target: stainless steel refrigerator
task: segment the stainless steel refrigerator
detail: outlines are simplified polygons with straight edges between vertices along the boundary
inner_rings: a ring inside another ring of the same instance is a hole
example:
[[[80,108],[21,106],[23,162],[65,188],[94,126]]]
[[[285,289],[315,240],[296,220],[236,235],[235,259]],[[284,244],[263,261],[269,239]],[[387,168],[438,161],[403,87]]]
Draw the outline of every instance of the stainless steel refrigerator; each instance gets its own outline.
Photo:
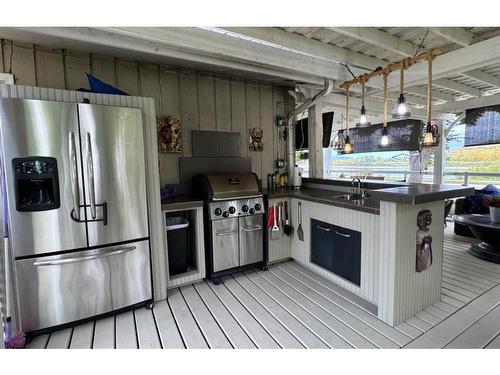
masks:
[[[22,328],[25,332],[46,328],[87,318],[152,299],[152,288],[145,177],[144,147],[141,111],[137,109],[97,105],[18,99],[0,99],[0,114],[2,174],[7,205],[8,241],[14,260],[14,271]]]

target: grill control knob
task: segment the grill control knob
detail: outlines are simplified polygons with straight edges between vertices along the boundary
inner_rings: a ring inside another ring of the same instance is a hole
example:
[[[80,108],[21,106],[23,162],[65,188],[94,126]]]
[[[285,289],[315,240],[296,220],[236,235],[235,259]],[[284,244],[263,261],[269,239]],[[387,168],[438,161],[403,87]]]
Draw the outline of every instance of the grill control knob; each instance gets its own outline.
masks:
[[[222,214],[222,210],[220,208],[216,208],[214,212],[216,216],[220,216]]]
[[[243,213],[244,212],[248,212],[249,208],[248,205],[243,205],[242,208]]]
[[[230,214],[234,214],[236,211],[235,207],[231,206],[230,208],[229,206],[229,212]]]
[[[229,212],[225,211],[224,211],[222,215],[225,219],[226,218],[229,216]]]
[[[249,211],[249,212],[252,216],[255,212],[255,209],[251,208]]]
[[[257,203],[254,207],[256,211],[260,211],[262,207],[261,206],[261,205]]]

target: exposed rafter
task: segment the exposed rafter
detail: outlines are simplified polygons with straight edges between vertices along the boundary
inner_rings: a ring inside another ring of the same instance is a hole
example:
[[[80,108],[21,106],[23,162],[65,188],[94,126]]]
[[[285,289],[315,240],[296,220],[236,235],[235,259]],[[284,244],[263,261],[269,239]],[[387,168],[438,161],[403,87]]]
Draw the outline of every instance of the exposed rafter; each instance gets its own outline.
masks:
[[[452,42],[460,45],[464,47],[471,45],[475,37],[474,34],[462,28],[458,27],[439,27],[435,28],[430,28],[431,32],[444,38]]]
[[[496,105],[500,105],[500,93],[495,95],[483,96],[479,98],[473,98],[471,99],[442,104],[437,106],[433,106],[433,110],[451,113],[456,113],[461,112],[467,109]]]
[[[353,52],[343,48],[338,47],[314,40],[276,28],[268,27],[226,27],[223,29],[236,33],[285,47],[332,61],[338,62],[344,64],[369,70],[374,69],[379,66],[386,64],[386,61],[378,59],[359,53]]]
[[[468,71],[461,73],[463,75],[470,78],[477,80],[495,87],[500,88],[500,78],[497,77],[479,70],[471,70],[473,71]]]
[[[473,87],[459,83],[449,79],[443,78],[432,81],[437,86],[458,92],[476,97],[480,97],[482,95],[482,91]]]
[[[375,28],[363,27],[333,27],[332,30],[355,39],[368,43],[406,57],[414,55],[418,47],[407,41]]]
[[[405,87],[405,91],[411,93],[423,96],[427,96],[427,87],[413,86],[411,87]],[[453,101],[455,100],[455,96],[448,94],[442,93],[434,90],[433,89],[432,94],[433,99],[448,101]]]

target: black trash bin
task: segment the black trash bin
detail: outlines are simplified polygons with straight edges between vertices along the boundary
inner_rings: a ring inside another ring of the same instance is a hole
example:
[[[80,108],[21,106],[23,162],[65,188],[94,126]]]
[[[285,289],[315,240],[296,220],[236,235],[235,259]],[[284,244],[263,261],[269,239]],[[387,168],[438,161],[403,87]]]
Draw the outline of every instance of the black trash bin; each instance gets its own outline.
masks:
[[[190,243],[189,238],[189,222],[186,218],[179,216],[169,217],[166,220],[169,270],[170,276],[187,272],[188,264],[188,255]]]

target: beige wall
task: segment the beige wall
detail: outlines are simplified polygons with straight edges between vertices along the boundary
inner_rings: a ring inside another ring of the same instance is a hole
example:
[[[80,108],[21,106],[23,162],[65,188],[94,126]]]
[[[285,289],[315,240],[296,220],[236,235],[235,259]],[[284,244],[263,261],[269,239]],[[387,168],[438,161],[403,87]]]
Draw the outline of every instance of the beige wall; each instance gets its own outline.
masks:
[[[80,52],[54,49],[41,46],[2,40],[2,47],[0,51],[0,71],[15,74],[15,84],[66,89],[88,88],[85,72],[90,73],[132,95],[154,97],[157,114],[174,115],[181,119],[183,126],[183,156],[191,156],[191,130],[196,129],[241,132],[241,155],[251,157],[253,170],[262,178],[265,186],[267,173],[273,172],[273,161],[276,157],[275,122],[277,103],[292,100],[286,95],[287,88],[272,86],[266,83],[245,81],[185,70],[175,67],[132,61]],[[178,155],[161,153],[159,157],[160,169],[160,182],[162,186],[167,183],[178,184]],[[264,131],[264,152],[248,152],[248,129],[253,127],[262,127]]]

